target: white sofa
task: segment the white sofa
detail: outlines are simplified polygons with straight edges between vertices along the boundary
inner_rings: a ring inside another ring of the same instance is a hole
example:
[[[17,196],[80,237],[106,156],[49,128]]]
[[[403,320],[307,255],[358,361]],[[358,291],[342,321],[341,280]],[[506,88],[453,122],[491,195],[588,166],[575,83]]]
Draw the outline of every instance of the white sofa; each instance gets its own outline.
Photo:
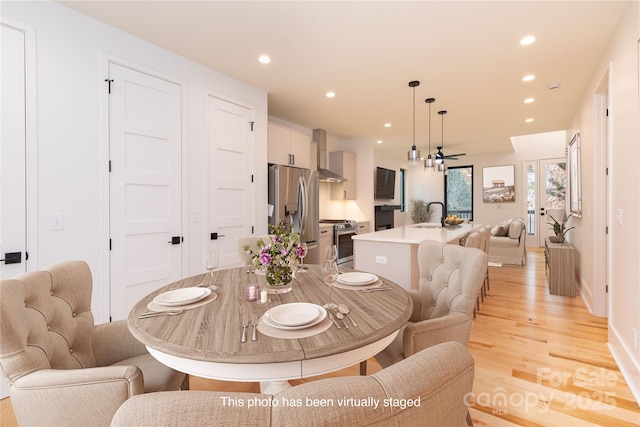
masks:
[[[489,248],[489,262],[504,264],[519,265],[526,265],[526,226],[523,218],[516,218],[507,220],[493,228],[491,234]]]

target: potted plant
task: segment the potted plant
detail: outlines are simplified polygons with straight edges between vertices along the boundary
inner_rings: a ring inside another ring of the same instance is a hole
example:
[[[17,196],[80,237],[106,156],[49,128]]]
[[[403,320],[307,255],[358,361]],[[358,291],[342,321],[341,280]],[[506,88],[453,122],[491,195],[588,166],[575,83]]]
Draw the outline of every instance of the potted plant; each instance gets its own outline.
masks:
[[[428,202],[419,198],[416,198],[410,201],[410,216],[413,223],[416,224],[428,222],[433,212],[428,209]]]
[[[555,236],[550,237],[550,241],[554,243],[560,243],[564,242],[566,233],[576,227],[571,227],[567,228],[567,223],[569,219],[574,215],[570,214],[566,214],[561,222],[557,221],[553,216],[549,215],[550,221],[546,222],[551,226],[550,228],[554,230]]]

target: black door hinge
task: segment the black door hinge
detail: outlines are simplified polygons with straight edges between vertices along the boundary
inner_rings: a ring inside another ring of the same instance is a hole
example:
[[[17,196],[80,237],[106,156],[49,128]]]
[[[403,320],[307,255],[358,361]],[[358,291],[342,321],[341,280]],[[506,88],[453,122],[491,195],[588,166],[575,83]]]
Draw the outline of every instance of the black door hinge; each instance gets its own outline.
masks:
[[[253,133],[254,130],[254,123],[256,122],[250,121],[250,128]]]
[[[255,182],[254,181],[254,176],[252,173],[251,178],[251,183]]]
[[[112,239],[109,239],[109,250],[112,250]]]
[[[254,234],[254,226],[251,226],[251,234]]]
[[[605,288],[605,292],[608,293],[608,285],[606,285]]]
[[[111,172],[112,170],[112,164],[111,160],[109,160],[108,165],[108,171]]]
[[[115,81],[112,79],[105,79],[105,83],[106,81],[108,85],[108,92],[110,95],[111,91],[111,84]]]
[[[605,229],[605,234],[609,235],[608,234],[608,226],[606,226]]]

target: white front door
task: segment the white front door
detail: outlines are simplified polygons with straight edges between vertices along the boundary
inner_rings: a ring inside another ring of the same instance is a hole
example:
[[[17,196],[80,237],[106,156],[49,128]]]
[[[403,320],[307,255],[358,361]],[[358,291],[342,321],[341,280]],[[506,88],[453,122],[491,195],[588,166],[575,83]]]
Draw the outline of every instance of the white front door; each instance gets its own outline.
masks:
[[[527,244],[531,246],[538,246],[543,247],[546,237],[554,234],[552,228],[547,222],[551,220],[550,216],[561,222],[565,215],[566,205],[567,177],[566,172],[566,159],[561,158],[524,161],[523,169],[527,186],[527,212],[526,216],[527,230]]]
[[[1,52],[0,89],[1,93],[0,176],[0,260],[0,279],[6,279],[26,272],[26,217],[27,213],[26,200],[26,102],[25,35],[23,31],[1,23]],[[8,396],[8,385],[4,377],[0,377],[0,399]],[[16,260],[19,255],[20,261]]]
[[[182,278],[181,183],[181,87],[174,83],[111,62],[109,66],[110,91],[109,110],[110,199],[110,313],[112,320],[125,319],[133,305],[153,290]]]
[[[207,117],[208,135],[207,140],[209,156],[207,164],[209,192],[208,198],[209,204],[208,208],[209,240],[206,249],[217,251],[220,256],[220,268],[239,264],[237,241],[238,237],[252,234],[253,225],[256,217],[253,192],[253,156],[252,109],[209,95],[207,99]]]

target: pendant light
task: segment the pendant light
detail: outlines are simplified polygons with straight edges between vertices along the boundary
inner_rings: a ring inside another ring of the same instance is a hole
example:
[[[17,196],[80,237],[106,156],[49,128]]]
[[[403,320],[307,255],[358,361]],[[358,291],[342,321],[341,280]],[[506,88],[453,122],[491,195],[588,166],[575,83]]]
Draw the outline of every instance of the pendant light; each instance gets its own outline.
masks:
[[[431,153],[431,105],[435,100],[435,98],[428,98],[424,101],[429,105],[429,118],[428,122],[429,126],[429,149],[427,158],[425,160],[424,167],[427,168],[432,169],[434,168],[434,164],[433,159]]]
[[[414,166],[420,158],[420,151],[416,149],[415,140],[415,87],[419,86],[420,82],[418,81],[409,81],[409,87],[413,88],[413,144],[411,149],[408,153],[408,159]]]
[[[441,172],[445,172],[446,168],[444,161],[444,155],[442,155],[438,160],[438,156],[436,159],[437,166],[437,170]],[[442,138],[441,147],[444,148],[444,115],[448,113],[447,112],[446,110],[442,110],[437,113],[442,116]]]

